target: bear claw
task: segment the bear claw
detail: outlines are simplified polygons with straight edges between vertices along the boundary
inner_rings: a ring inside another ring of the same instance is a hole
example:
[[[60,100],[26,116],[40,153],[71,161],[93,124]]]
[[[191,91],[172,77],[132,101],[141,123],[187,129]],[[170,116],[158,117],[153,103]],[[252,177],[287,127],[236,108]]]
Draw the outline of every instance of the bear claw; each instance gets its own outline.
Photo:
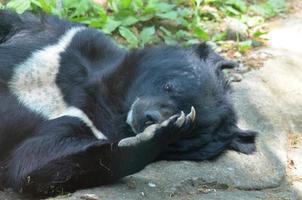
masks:
[[[176,122],[175,122],[177,126],[181,127],[184,123],[186,119],[185,114],[182,110],[181,113],[182,114],[178,117]]]
[[[186,116],[191,119],[192,123],[195,119],[196,115],[196,113],[195,109],[192,105],[191,110],[191,112]]]

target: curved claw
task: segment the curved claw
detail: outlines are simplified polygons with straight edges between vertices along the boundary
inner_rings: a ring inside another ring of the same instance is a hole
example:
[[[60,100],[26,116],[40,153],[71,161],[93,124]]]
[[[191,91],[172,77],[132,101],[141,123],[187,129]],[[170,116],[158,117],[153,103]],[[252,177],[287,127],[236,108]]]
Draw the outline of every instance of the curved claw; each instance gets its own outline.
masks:
[[[181,127],[184,123],[185,121],[185,114],[182,110],[181,113],[180,117],[178,117],[176,122],[175,122],[177,126]]]
[[[192,123],[195,119],[196,117],[196,112],[194,107],[192,105],[191,110],[191,111],[187,116],[190,120],[191,118]]]

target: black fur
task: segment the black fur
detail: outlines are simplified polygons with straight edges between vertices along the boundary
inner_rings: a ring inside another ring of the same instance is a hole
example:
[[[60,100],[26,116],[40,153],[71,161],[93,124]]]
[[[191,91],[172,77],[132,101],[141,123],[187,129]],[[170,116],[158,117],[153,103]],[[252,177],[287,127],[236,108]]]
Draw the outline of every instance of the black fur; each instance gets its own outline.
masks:
[[[81,188],[94,186],[111,182],[142,169],[151,162],[158,159],[177,160],[202,160],[214,158],[225,150],[230,149],[249,154],[255,150],[255,132],[239,130],[236,125],[236,116],[229,98],[229,88],[221,70],[225,68],[234,67],[234,63],[225,60],[213,51],[205,44],[185,48],[166,46],[152,47],[139,50],[128,51],[120,48],[101,33],[93,29],[86,29],[76,34],[68,48],[61,55],[60,67],[56,82],[64,96],[65,102],[84,111],[98,129],[107,136],[108,140],[97,140],[87,126],[77,118],[65,116],[50,120],[37,113],[31,111],[19,102],[8,88],[15,66],[25,61],[33,52],[55,43],[69,28],[82,25],[69,23],[53,17],[45,17],[41,19],[30,14],[18,15],[11,12],[1,10],[0,15],[0,160],[0,184],[5,187],[11,187],[18,192],[52,195],[62,191],[71,191]],[[176,126],[176,117],[170,119],[168,126],[158,125],[173,115],[183,111],[188,114],[192,105],[197,111],[196,121],[192,122],[187,118],[183,126]],[[122,139],[129,138],[139,142],[134,145],[123,146],[118,144]],[[126,122],[130,108],[133,112],[132,129]],[[151,124],[156,124],[150,128],[144,129]]]

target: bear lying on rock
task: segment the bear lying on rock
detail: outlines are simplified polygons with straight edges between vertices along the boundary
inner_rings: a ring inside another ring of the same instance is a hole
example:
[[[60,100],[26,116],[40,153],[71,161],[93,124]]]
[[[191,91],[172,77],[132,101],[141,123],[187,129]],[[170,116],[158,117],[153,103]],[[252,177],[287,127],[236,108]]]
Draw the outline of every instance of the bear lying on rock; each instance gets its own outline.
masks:
[[[99,31],[77,24],[64,21],[52,16],[40,18],[30,14],[19,15],[2,9],[0,13],[0,165],[0,182],[2,187],[11,187],[18,192],[25,193],[52,195],[62,191],[73,191],[77,189],[109,183],[140,170],[153,161],[162,159],[169,160],[193,160],[197,161],[214,158],[228,148],[248,154],[255,150],[255,132],[241,130],[236,125],[236,117],[232,104],[229,99],[229,87],[222,73],[223,68],[232,68],[235,64],[222,58],[205,44],[183,48],[176,46],[160,46],[128,51],[119,47]]]

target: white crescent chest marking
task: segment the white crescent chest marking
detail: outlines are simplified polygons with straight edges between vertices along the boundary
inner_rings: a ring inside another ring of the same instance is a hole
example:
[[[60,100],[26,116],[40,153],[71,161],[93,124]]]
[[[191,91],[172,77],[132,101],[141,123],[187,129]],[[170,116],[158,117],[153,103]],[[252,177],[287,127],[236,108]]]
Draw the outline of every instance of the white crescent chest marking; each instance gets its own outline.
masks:
[[[95,136],[99,139],[107,139],[107,137],[95,127],[93,123],[83,111],[75,107],[71,106],[72,107],[68,107],[59,117],[63,116],[67,116],[76,117],[80,119],[89,127]]]
[[[73,27],[66,32],[59,40],[57,43],[36,51],[26,60],[15,67],[14,73],[9,85],[10,91],[15,94],[20,102],[32,111],[42,114],[46,119],[54,119],[63,116],[71,116],[79,118],[82,121],[90,128],[95,136],[99,139],[106,139],[106,136],[101,133],[93,124],[93,123],[83,111],[75,107],[69,107],[64,100],[61,91],[57,86],[55,82],[59,70],[61,57],[60,54],[66,50],[75,35],[86,28],[82,27]]]

